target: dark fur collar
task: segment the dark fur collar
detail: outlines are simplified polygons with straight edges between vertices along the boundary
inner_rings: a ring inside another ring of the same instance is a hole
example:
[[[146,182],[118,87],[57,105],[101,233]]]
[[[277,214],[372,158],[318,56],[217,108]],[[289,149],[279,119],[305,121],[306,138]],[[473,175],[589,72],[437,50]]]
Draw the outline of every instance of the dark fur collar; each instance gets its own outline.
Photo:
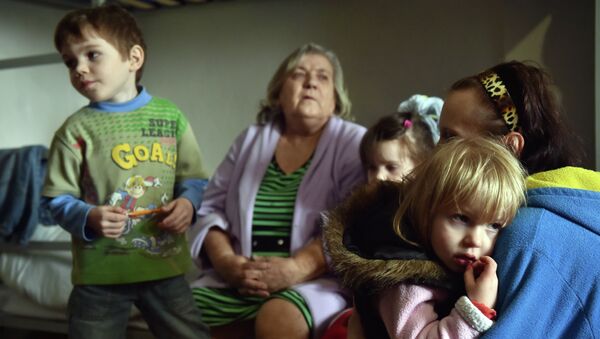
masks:
[[[381,182],[374,185],[367,185],[358,189],[343,203],[335,209],[327,213],[323,232],[326,251],[331,259],[331,267],[341,280],[343,285],[353,290],[368,289],[370,293],[376,293],[381,290],[402,283],[411,283],[426,284],[438,287],[453,288],[453,277],[447,271],[420,249],[401,240],[393,231],[393,218],[399,203],[401,188],[400,184],[388,182]]]

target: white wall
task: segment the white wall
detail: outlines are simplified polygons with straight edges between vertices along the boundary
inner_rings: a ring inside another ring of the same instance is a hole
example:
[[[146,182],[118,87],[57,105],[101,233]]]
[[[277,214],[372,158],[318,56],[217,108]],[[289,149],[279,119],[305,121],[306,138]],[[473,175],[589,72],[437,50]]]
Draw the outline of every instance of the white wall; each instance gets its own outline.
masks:
[[[154,95],[166,97],[177,103],[188,115],[204,153],[208,169],[212,170],[218,165],[235,136],[254,120],[260,100],[264,97],[267,83],[281,60],[295,48],[308,41],[320,43],[336,51],[343,65],[357,122],[369,126],[379,117],[394,110],[400,101],[415,93],[443,96],[452,81],[510,58],[533,59],[545,66],[555,77],[572,124],[584,140],[589,155],[588,168],[594,165],[594,0],[585,0],[563,4],[557,0],[543,0],[494,2],[473,0],[456,1],[312,0],[230,0],[157,11],[136,13],[147,40],[148,58],[143,82]],[[58,123],[85,102],[69,87],[66,72],[60,64],[0,71],[0,102],[6,103],[7,110],[31,117],[32,126],[23,124],[3,110],[0,114],[2,123],[17,134],[10,137],[0,136],[0,146],[47,141]],[[0,43],[8,41],[16,46],[16,54],[5,56],[5,49],[0,50],[0,59],[35,53],[52,52],[52,28],[64,12],[41,7],[34,9],[18,4],[9,5],[3,0],[0,4]],[[22,100],[32,106],[23,113]],[[7,5],[16,15],[5,15]],[[38,15],[32,24],[31,13]]]
[[[513,58],[533,60],[544,66],[555,76],[571,124],[583,138],[586,151],[590,156],[586,164],[593,168],[594,151],[593,78],[594,28],[593,1],[589,0],[566,4],[547,0],[494,2],[484,1],[384,1],[255,0],[217,2],[204,5],[164,11],[140,13],[138,17],[147,37],[149,57],[145,82],[153,92],[174,99],[189,115],[210,168],[214,168],[222,158],[234,137],[253,120],[260,100],[265,94],[267,82],[282,59],[297,46],[313,40],[335,50],[343,64],[357,122],[368,126],[381,116],[394,110],[400,101],[415,93],[443,96],[452,81],[502,61]]]
[[[478,14],[485,9],[474,0],[458,7],[445,2],[441,8],[426,2],[356,1],[266,1],[232,1],[161,12],[142,13],[138,16],[147,36],[149,58],[145,81],[153,92],[174,99],[189,115],[201,145],[205,150],[207,162],[213,168],[222,158],[234,137],[255,118],[259,102],[265,95],[267,83],[282,59],[300,44],[312,41],[322,44],[336,51],[343,65],[355,115],[359,123],[370,125],[380,116],[394,111],[400,101],[415,93],[442,96],[451,80],[501,60],[501,33],[485,23],[489,19]],[[457,26],[456,17],[469,17]],[[473,46],[461,51],[457,46]],[[471,32],[477,33],[466,39]]]
[[[83,105],[86,101],[70,87],[65,67],[60,63],[10,68],[0,67],[0,122],[2,133],[0,133],[0,148],[9,148],[33,144],[41,144],[49,146],[54,132],[67,116]],[[9,61],[18,62],[20,58],[55,53],[52,40],[54,26],[66,12],[8,1],[1,1],[0,7],[0,66],[5,65]]]

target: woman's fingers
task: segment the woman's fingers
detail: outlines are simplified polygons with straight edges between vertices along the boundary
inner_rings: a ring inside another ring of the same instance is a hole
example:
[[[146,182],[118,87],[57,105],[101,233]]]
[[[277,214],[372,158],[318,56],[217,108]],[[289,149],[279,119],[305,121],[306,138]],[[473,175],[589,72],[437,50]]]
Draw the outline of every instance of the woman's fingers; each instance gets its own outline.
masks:
[[[249,260],[242,265],[242,269],[247,270],[254,270],[261,271],[269,269],[270,265],[267,261],[261,261]]]
[[[259,290],[243,288],[239,288],[238,291],[241,295],[250,296],[260,297],[264,297],[265,298],[270,296],[269,292],[265,290]]]
[[[259,280],[253,279],[244,279],[242,282],[242,286],[240,287],[255,290],[266,290],[268,289],[268,285],[264,282]]]

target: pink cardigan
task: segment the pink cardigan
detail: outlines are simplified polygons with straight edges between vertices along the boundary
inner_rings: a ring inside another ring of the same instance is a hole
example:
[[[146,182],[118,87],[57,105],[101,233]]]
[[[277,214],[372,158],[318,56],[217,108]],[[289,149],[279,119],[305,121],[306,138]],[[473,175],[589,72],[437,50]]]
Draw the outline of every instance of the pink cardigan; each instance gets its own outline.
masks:
[[[262,126],[253,125],[244,131],[235,141],[208,184],[202,205],[198,213],[198,220],[192,228],[190,235],[192,256],[203,269],[200,277],[191,286],[196,287],[227,287],[212,269],[209,262],[200,257],[203,241],[209,229],[214,226],[227,231],[233,238],[232,244],[235,252],[245,256],[251,256],[251,230],[254,202],[261,180],[274,154],[275,148],[280,136],[279,128],[272,124]],[[333,116],[327,124],[318,144],[309,167],[298,190],[292,225],[291,244],[292,255],[316,236],[320,236],[320,225],[321,213],[337,205],[357,185],[366,179],[359,157],[359,143],[365,131],[364,127]],[[346,306],[346,298],[336,280],[331,275],[327,274],[319,278],[291,287],[304,297],[311,311],[315,325],[314,335],[319,335],[331,318]]]
[[[387,289],[379,295],[378,304],[379,313],[391,338],[475,338],[492,326],[492,321],[485,317],[469,300],[465,295],[459,298],[449,315],[440,319],[434,309],[434,305],[446,302],[447,296],[446,289],[434,288],[423,285],[405,284],[399,284],[391,288]]]

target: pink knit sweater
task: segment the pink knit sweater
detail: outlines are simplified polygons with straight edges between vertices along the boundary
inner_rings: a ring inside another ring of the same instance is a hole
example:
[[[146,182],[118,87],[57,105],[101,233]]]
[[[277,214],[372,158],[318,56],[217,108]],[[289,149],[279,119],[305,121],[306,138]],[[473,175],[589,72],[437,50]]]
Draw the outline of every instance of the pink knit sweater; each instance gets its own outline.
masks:
[[[445,290],[422,285],[406,284],[399,284],[382,292],[378,300],[378,307],[380,315],[391,338],[475,338],[492,325],[492,321],[485,317],[469,300],[466,296],[459,298],[449,315],[440,319],[434,309],[434,305],[446,302],[447,294]]]

